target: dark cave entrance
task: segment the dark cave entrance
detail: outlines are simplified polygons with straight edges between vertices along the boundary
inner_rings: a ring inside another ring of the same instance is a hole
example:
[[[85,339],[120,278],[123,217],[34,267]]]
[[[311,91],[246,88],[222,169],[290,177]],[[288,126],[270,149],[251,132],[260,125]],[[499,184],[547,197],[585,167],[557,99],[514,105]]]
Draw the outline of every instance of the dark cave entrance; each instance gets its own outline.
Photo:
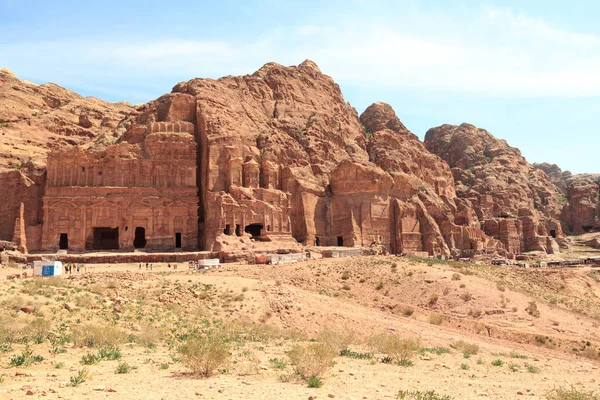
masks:
[[[263,229],[263,224],[257,223],[253,224],[251,224],[246,226],[244,231],[247,233],[251,234],[253,238],[255,238],[260,237],[262,229]]]
[[[93,247],[94,250],[115,250],[119,248],[118,239],[119,235],[118,228],[93,228],[94,232]]]
[[[60,234],[59,243],[59,249],[62,250],[67,250],[68,248],[68,234],[66,233],[62,233]]]
[[[135,234],[133,244],[134,248],[145,248],[145,247],[147,243],[145,236],[145,228],[141,227],[136,227],[135,232]]]
[[[550,235],[552,238],[556,238],[557,236],[556,230],[550,230]]]
[[[344,243],[343,236],[338,236],[337,239],[337,246],[341,246],[340,247],[344,246]]]

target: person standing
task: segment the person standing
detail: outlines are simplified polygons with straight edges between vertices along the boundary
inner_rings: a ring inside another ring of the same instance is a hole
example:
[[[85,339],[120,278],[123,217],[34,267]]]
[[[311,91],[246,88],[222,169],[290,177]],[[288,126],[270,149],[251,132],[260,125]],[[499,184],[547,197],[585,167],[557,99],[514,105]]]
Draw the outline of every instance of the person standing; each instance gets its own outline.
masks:
[[[168,267],[168,272],[171,272],[171,265],[169,262]]]

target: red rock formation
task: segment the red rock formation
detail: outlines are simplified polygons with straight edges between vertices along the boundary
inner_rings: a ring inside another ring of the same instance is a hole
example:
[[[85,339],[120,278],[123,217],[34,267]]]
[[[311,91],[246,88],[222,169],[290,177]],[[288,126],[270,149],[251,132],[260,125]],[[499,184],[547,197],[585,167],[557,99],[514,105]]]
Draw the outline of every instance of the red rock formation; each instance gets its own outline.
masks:
[[[46,175],[36,181],[21,169],[0,176],[15,188],[8,201],[4,236],[11,240],[18,215],[23,215],[16,226],[31,249],[55,250],[60,247],[78,250],[99,248],[200,249],[235,252],[283,248],[300,248],[300,244],[324,246],[381,246],[397,253],[425,252],[439,256],[467,256],[484,252],[510,255],[529,250],[557,251],[553,236],[561,237],[559,193],[543,172],[534,170],[515,149],[470,125],[438,127],[428,133],[427,148],[401,123],[389,105],[375,102],[359,118],[355,110],[345,102],[339,87],[310,60],[297,66],[286,67],[270,62],[251,75],[217,79],[195,79],[177,84],[170,93],[134,109],[124,104],[114,105],[80,97],[55,85],[32,86],[11,76],[6,81],[21,88],[17,96],[0,85],[6,103],[19,105],[0,118],[7,118],[9,135],[34,138],[32,127],[58,137],[68,136],[72,143],[56,139],[48,158]],[[45,165],[46,150],[35,150],[30,170]],[[6,160],[15,160],[20,153],[6,150]],[[41,107],[34,117],[26,100]]]
[[[45,170],[47,153],[53,149],[62,149],[78,145],[86,145],[97,138],[102,142],[115,141],[121,130],[116,130],[118,122],[133,109],[126,103],[111,104],[94,98],[84,98],[77,94],[54,84],[37,85],[30,82],[20,80],[8,70],[2,69],[0,73],[0,186],[2,190],[0,197],[0,239],[11,240],[15,229],[15,221],[20,215],[20,205],[24,203],[24,214],[25,232],[29,250],[36,250],[41,248],[43,214],[42,203],[46,179]]]
[[[580,174],[574,175],[568,171],[563,171],[556,165],[551,165],[547,163],[533,165],[542,170],[547,173],[555,185],[561,189],[564,195],[561,200],[564,204],[561,218],[563,225],[563,230],[569,233],[576,234],[580,234],[595,229],[600,229],[600,174]]]
[[[483,227],[487,234],[503,242],[507,249],[512,252],[535,251],[555,252],[558,247],[554,239],[564,237],[560,224],[561,206],[561,193],[544,172],[533,167],[523,158],[518,149],[512,148],[503,140],[497,139],[486,131],[467,124],[463,124],[459,126],[445,125],[429,130],[425,138],[425,144],[427,148],[447,161],[452,170],[458,196],[471,202]]]
[[[419,251],[423,250],[433,254],[471,255],[484,249],[491,251],[503,250],[501,245],[488,237],[481,231],[479,222],[469,201],[457,200],[451,171],[446,162],[426,149],[423,143],[400,122],[390,105],[383,103],[375,103],[366,109],[360,118],[370,138],[368,145],[368,152],[371,160],[392,176],[394,184],[391,194],[395,197],[397,225],[396,240],[392,247],[396,252]],[[411,243],[406,249],[403,243]],[[419,240],[415,234],[421,235]],[[423,246],[418,246],[419,241]]]
[[[74,148],[50,153],[48,160],[47,188],[44,198],[44,222],[42,248],[46,250],[55,250],[59,248],[78,250],[124,249],[143,248],[171,250],[178,248],[193,250],[197,248],[198,233],[198,202],[196,182],[196,168],[197,146],[194,135],[195,129],[191,123],[155,123],[148,126],[140,143],[132,144],[124,141],[97,151]]]

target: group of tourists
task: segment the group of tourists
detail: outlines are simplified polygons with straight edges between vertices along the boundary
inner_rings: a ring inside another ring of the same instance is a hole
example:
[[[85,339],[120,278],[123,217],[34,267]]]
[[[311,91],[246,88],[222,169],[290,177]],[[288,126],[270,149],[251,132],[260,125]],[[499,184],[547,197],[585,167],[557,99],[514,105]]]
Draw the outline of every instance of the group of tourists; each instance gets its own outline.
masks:
[[[151,271],[153,270],[153,264],[151,263],[145,263],[145,269]],[[138,269],[141,270],[143,269],[143,263],[139,263]],[[171,272],[172,266],[169,262],[168,267],[168,271]],[[173,264],[173,269],[177,270],[177,265],[175,264]]]
[[[72,274],[74,270],[77,274],[79,274],[82,267],[82,265],[80,264],[74,263],[76,264],[67,263],[65,266],[65,273]]]

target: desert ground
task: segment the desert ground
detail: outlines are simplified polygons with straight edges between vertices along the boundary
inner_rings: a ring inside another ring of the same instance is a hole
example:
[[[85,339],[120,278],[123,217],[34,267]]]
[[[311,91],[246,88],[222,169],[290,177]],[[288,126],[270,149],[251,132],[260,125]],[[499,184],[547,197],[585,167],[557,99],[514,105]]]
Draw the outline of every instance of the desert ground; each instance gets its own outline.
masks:
[[[0,399],[35,398],[181,399],[186,398],[219,399],[446,399],[591,398],[596,397],[554,397],[558,388],[582,393],[600,390],[600,268],[530,269],[390,256],[376,256],[317,260],[285,265],[224,264],[207,272],[192,271],[186,264],[154,264],[152,271],[135,264],[86,264],[78,274],[49,278],[5,279],[23,270],[7,267],[0,269]],[[197,372],[202,369],[189,358],[192,338],[217,338],[208,345],[221,350],[207,377]]]

